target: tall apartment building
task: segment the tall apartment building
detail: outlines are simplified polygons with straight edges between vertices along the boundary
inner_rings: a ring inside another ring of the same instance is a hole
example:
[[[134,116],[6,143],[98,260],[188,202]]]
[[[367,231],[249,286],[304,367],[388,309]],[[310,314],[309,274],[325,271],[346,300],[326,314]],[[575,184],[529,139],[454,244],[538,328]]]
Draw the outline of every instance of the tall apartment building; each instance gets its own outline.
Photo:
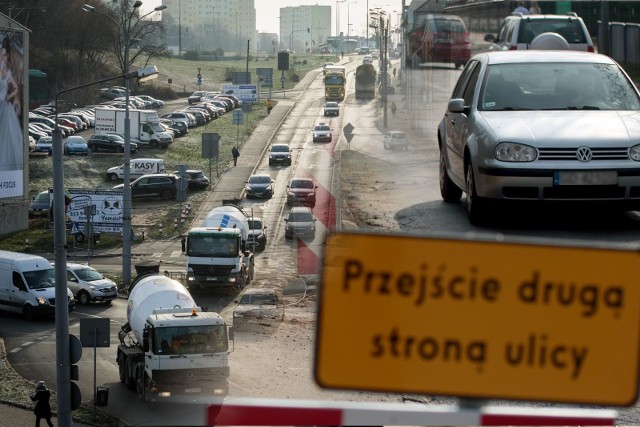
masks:
[[[280,49],[289,49],[298,52],[311,52],[315,50],[317,45],[325,42],[326,38],[331,35],[331,6],[308,5],[280,8]]]
[[[177,53],[183,53],[187,51],[211,52],[221,47],[226,52],[245,52],[247,47],[247,40],[250,40],[250,49],[255,52],[258,43],[256,27],[256,14],[254,0],[162,0],[162,4],[168,6],[163,12],[163,21],[165,26],[167,45]]]

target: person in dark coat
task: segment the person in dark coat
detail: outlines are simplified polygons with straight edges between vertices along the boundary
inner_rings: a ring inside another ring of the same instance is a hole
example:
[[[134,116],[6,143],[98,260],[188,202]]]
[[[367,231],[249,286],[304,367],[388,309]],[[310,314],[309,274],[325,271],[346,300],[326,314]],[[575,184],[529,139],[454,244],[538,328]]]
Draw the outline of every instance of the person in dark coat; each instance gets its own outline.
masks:
[[[234,166],[237,166],[237,159],[240,155],[240,153],[238,149],[234,146],[232,149],[232,153],[234,164]]]
[[[36,417],[36,421],[35,426],[38,427],[40,426],[40,421],[43,417],[45,419],[49,427],[53,427],[53,424],[51,420],[52,414],[51,410],[50,403],[51,392],[46,386],[44,381],[39,381],[37,384],[35,393],[30,396],[31,400],[36,403],[34,410],[34,413]]]

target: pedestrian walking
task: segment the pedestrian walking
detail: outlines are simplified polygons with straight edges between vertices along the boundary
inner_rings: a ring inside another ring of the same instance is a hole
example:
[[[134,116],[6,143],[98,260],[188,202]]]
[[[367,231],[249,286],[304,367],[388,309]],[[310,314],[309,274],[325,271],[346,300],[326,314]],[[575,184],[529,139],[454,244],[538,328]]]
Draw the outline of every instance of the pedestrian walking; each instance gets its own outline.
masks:
[[[393,68],[393,76],[395,79],[396,75],[396,68]]]
[[[40,426],[40,421],[43,417],[45,419],[49,427],[53,427],[53,424],[51,420],[52,414],[49,400],[50,402],[51,393],[49,389],[48,390],[44,381],[39,381],[37,384],[35,393],[29,397],[31,400],[36,403],[34,410],[34,413],[36,417],[36,421],[35,426],[38,427]]]
[[[185,252],[186,248],[186,236],[182,235],[181,238],[181,249],[183,253]]]
[[[268,114],[270,114],[273,108],[273,105],[270,99],[268,99],[267,102],[267,106]]]
[[[395,103],[396,102],[392,102],[390,109],[391,108],[392,115],[395,116],[396,110],[397,112],[397,107]]]
[[[234,146],[231,151],[232,151],[233,160],[234,162],[234,166],[237,166],[237,160],[240,155],[240,153],[237,147]]]

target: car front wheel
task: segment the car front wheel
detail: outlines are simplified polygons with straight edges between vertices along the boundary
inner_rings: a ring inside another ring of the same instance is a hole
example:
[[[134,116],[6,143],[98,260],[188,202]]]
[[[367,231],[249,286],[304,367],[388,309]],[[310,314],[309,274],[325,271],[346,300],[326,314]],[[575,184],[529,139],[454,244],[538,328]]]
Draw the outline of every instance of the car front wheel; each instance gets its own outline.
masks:
[[[472,164],[469,162],[467,166],[466,185],[465,193],[466,191],[467,214],[469,222],[473,225],[479,225],[483,223],[486,215],[486,201],[477,195],[476,187]]]
[[[457,202],[460,198],[462,194],[462,190],[456,186],[450,178],[448,174],[445,161],[443,151],[440,152],[439,173],[440,189],[441,195],[444,201],[448,203]]]

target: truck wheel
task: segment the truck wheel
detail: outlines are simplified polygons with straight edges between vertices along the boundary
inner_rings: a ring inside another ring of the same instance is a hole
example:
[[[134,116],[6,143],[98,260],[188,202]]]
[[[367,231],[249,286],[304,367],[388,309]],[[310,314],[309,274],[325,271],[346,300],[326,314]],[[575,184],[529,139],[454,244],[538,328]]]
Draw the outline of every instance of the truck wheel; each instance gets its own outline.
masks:
[[[136,388],[136,382],[132,372],[130,372],[130,368],[128,363],[123,360],[122,363],[125,364],[125,385],[126,385],[128,389],[132,390]]]
[[[110,173],[108,177],[109,179],[109,180],[113,181],[117,181],[118,179],[118,178],[117,174],[113,173],[111,173],[111,175]]]
[[[85,305],[89,304],[91,300],[90,295],[85,291],[80,291],[77,297],[80,304]]]
[[[119,374],[120,381],[123,383],[125,383],[125,377],[126,379],[125,372],[125,362],[121,359],[123,358],[118,358]]]
[[[151,140],[153,141],[150,141],[150,147],[155,148],[157,148],[159,144],[159,142],[155,140]]]

